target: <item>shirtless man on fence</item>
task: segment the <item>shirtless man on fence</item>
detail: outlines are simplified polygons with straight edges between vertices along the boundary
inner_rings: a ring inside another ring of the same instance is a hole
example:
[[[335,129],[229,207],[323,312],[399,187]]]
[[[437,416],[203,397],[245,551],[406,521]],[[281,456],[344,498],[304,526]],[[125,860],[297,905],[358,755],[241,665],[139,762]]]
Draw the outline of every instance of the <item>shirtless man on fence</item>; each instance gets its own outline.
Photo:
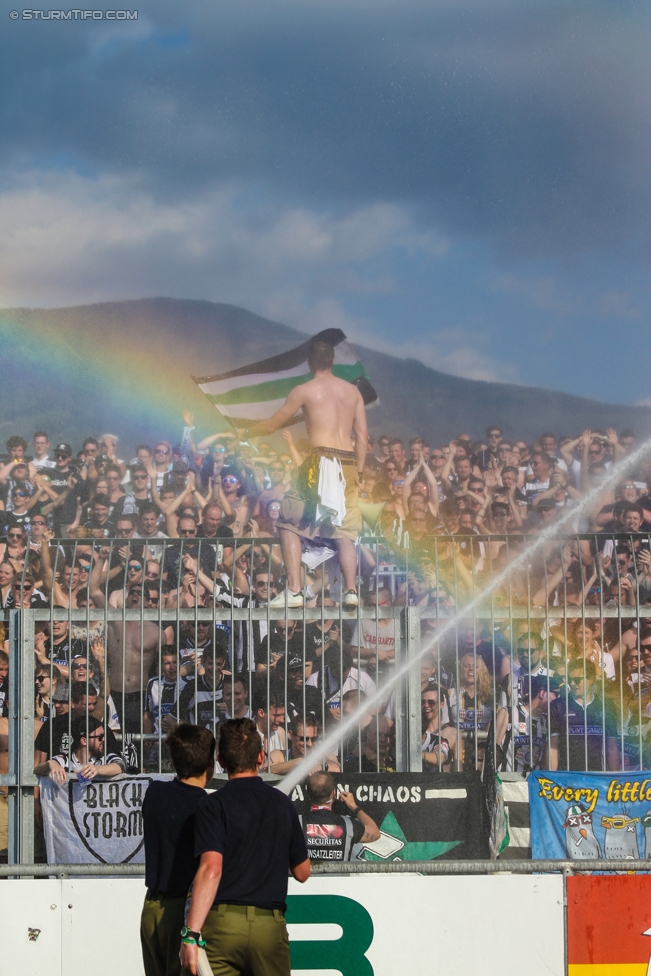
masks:
[[[287,589],[270,602],[270,606],[303,607],[301,579],[302,538],[336,540],[345,589],[343,604],[346,609],[355,609],[358,604],[356,589],[357,554],[355,544],[361,530],[362,520],[358,505],[358,484],[365,462],[368,438],[363,398],[355,386],[332,375],[334,348],[320,339],[310,345],[307,361],[313,378],[293,389],[280,409],[269,419],[255,424],[243,431],[241,436],[265,436],[286,425],[302,409],[312,452],[299,470],[297,483],[284,495],[278,526],[287,579]],[[355,445],[352,440],[351,431],[355,432]]]
[[[109,620],[107,624],[106,652],[108,669],[110,674],[111,692],[119,718],[121,730],[128,733],[140,732],[144,713],[143,696],[150,670],[161,641],[165,643],[166,637],[156,622],[149,620],[142,622],[138,620]],[[90,595],[96,608],[105,609],[107,605],[106,595],[102,585],[102,576],[110,555],[110,549],[106,547],[99,551],[97,561],[90,578]],[[125,602],[126,609],[140,610],[143,605],[143,587],[140,583],[131,585],[127,591]]]

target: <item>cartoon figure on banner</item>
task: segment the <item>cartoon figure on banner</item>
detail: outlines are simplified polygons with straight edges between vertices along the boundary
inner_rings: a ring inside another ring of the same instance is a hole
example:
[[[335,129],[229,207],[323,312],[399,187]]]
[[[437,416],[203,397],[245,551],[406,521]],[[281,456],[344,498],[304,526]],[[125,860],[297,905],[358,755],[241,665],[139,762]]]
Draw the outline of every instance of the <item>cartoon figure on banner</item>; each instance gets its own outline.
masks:
[[[566,852],[569,859],[601,859],[601,847],[592,827],[592,815],[586,811],[582,805],[578,804],[569,807],[566,812],[566,820],[563,826],[565,830],[566,844]]]
[[[609,859],[639,859],[639,851],[636,825],[640,818],[630,818],[625,810],[621,814],[610,817],[602,816],[601,825],[606,828],[604,846],[604,856]]]
[[[651,860],[651,810],[645,813],[641,820],[644,830],[644,859]]]

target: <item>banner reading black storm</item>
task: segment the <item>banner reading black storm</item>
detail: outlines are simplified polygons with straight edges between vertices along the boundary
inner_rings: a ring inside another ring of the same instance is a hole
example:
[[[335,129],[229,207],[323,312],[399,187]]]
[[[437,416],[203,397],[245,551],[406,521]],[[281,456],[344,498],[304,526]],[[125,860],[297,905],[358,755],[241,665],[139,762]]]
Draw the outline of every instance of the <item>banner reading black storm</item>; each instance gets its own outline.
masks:
[[[104,781],[81,782],[73,779],[60,786],[49,778],[40,778],[40,797],[48,863],[144,863],[144,839],[142,821],[142,804],[146,790],[153,780],[170,778],[169,776],[152,774]]]
[[[534,859],[651,859],[651,774],[560,772],[534,771],[528,778],[529,790],[532,855]]]
[[[333,773],[339,791],[352,792],[356,802],[375,822],[381,832],[380,839],[372,843],[355,845],[350,856],[352,860],[393,861],[484,858],[489,856],[482,824],[483,810],[482,785],[478,774],[472,773],[426,775],[401,773],[359,774]],[[310,804],[305,795],[304,787],[297,786],[291,796],[300,815],[304,817],[310,812]],[[344,815],[350,812],[339,800],[333,806],[333,812]]]

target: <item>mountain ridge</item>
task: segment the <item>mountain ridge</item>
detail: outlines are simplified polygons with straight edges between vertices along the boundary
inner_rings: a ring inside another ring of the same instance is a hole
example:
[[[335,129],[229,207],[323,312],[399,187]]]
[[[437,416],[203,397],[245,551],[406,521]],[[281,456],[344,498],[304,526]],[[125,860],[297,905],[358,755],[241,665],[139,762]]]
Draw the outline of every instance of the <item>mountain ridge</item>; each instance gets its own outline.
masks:
[[[84,436],[113,429],[132,451],[137,443],[163,437],[178,441],[182,426],[181,409],[193,410],[199,436],[228,426],[189,377],[223,372],[276,354],[304,341],[308,334],[235,305],[192,299],[147,298],[46,309],[0,309],[0,354],[6,367],[1,395],[0,440],[15,432],[30,438],[34,429],[44,427],[54,440],[67,439],[77,448]],[[379,405],[368,411],[369,426],[375,438],[383,431],[406,439],[419,433],[433,444],[445,443],[462,430],[479,439],[488,423],[501,424],[506,437],[531,439],[546,430],[575,434],[584,428],[632,428],[639,438],[651,434],[651,408],[614,404],[536,387],[463,378],[436,370],[411,357],[403,359],[354,343],[380,397]]]

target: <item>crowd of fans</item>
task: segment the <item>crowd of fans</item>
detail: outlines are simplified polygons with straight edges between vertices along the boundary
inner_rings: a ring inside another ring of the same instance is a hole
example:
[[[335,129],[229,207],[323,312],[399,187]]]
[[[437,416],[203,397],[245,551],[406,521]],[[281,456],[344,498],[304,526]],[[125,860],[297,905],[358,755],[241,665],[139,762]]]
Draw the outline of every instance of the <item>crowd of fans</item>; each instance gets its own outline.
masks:
[[[436,612],[423,615],[421,641],[427,641],[539,533],[575,507],[637,443],[631,431],[586,431],[572,438],[543,433],[532,443],[506,439],[494,424],[479,442],[462,432],[449,444],[434,447],[418,436],[408,442],[383,434],[370,447],[359,492],[366,525],[358,547],[361,606],[378,608],[374,619],[338,614],[340,591],[337,557],[327,546],[305,545],[305,606],[323,608],[324,620],[187,621],[169,612],[192,607],[264,607],[283,587],[283,565],[276,527],[284,496],[307,453],[307,445],[285,429],[277,444],[240,442],[233,431],[194,440],[192,418],[186,414],[182,441],[138,445],[132,460],[121,459],[116,436],[87,437],[77,453],[64,441],[52,449],[46,432],[8,438],[6,461],[0,464],[0,597],[3,608],[87,608],[88,620],[36,624],[35,752],[37,768],[83,769],[92,776],[121,769],[166,768],[164,736],[180,719],[215,727],[223,717],[252,716],[258,724],[270,771],[282,773],[298,761],[346,714],[364,704],[393,673],[402,622],[390,607],[414,606]],[[562,534],[593,533],[585,539],[551,539],[532,556],[528,572],[515,573],[491,594],[492,607],[528,606],[545,610],[533,616],[487,615],[461,621],[422,658],[423,769],[477,768],[489,740],[499,768],[524,772],[532,768],[649,768],[647,735],[651,726],[651,634],[643,608],[651,602],[651,468],[646,462],[603,491],[593,506],[570,519]],[[329,769],[395,770],[396,692],[362,715],[357,732],[334,748],[327,761]],[[159,610],[159,620],[106,620],[103,608]],[[0,721],[7,722],[9,643],[0,654]]]

